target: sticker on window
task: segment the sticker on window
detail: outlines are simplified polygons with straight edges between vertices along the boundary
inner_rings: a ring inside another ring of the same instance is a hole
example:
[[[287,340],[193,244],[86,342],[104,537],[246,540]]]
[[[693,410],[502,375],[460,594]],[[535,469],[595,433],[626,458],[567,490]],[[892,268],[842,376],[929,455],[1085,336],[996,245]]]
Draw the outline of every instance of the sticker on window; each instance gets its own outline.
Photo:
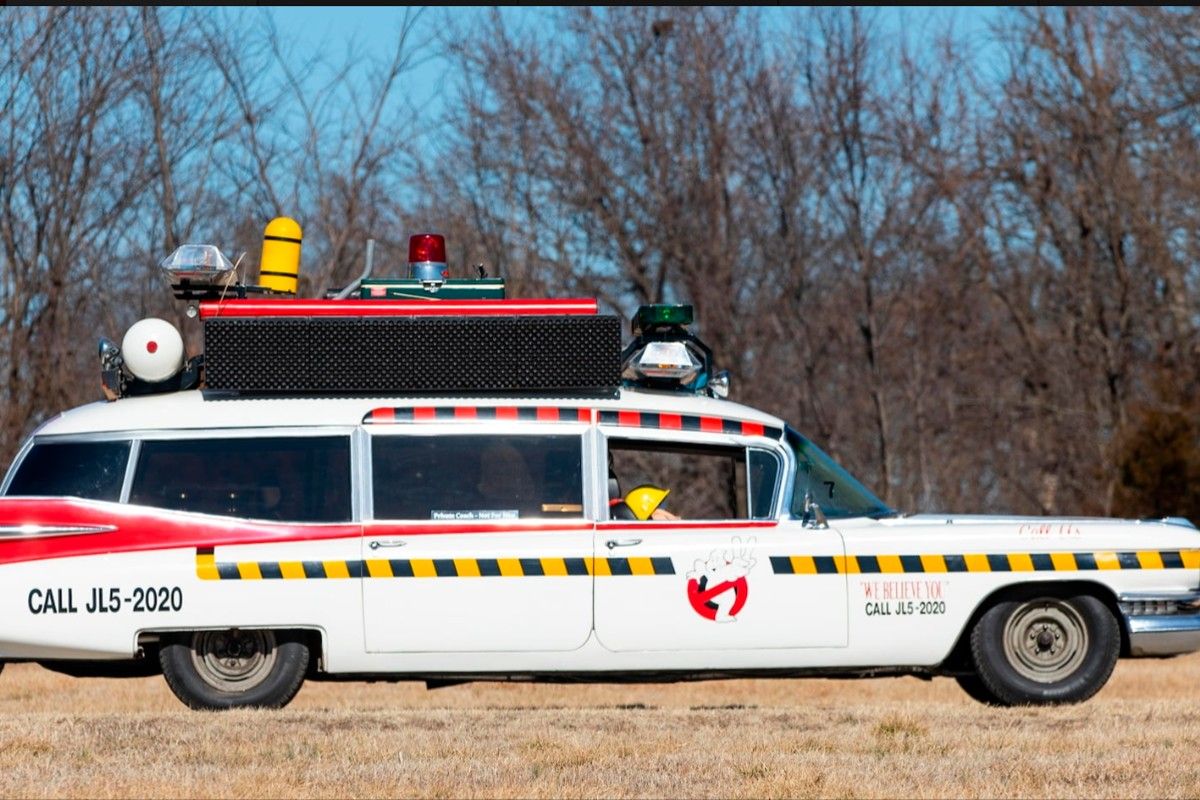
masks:
[[[431,520],[484,520],[515,519],[519,518],[519,511],[515,509],[452,510],[431,510]]]

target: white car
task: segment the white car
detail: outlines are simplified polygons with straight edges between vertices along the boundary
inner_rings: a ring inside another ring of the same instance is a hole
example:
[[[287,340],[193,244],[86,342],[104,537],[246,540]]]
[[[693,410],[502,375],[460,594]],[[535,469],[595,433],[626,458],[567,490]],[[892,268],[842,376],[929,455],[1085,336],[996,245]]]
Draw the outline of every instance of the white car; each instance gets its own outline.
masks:
[[[673,368],[694,382],[696,367],[664,336],[625,349],[628,380],[614,391],[563,398],[516,390],[439,396],[215,391],[224,373],[211,363],[209,388],[128,396],[67,411],[41,427],[25,443],[4,481],[0,507],[0,661],[34,661],[79,677],[162,673],[179,698],[194,709],[285,705],[307,679],[420,679],[434,686],[470,680],[669,681],[740,676],[952,675],[976,699],[999,704],[1078,702],[1100,690],[1120,656],[1160,656],[1200,649],[1200,532],[1185,520],[1131,521],[1104,519],[905,515],[889,508],[807,439],[778,418],[685,385],[668,388]],[[215,327],[206,332],[210,354],[219,343]]]

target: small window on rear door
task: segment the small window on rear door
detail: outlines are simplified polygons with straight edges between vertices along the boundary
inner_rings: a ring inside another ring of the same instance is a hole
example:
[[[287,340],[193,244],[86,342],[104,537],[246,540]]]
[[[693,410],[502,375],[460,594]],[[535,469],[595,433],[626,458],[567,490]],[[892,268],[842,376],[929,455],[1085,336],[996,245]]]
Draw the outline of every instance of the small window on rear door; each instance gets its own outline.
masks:
[[[119,501],[130,450],[130,441],[103,441],[99,442],[43,442],[34,444],[23,459],[6,492],[6,496],[69,496],[96,500]]]

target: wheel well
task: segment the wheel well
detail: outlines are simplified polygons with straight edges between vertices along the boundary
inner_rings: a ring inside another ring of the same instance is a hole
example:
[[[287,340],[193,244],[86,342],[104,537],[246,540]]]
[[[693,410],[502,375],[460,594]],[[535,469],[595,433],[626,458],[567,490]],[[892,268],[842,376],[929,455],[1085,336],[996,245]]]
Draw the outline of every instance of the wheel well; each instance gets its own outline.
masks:
[[[324,670],[326,658],[325,647],[325,632],[317,628],[272,628],[272,630],[289,630],[298,633],[310,652],[309,675],[314,675]],[[143,631],[138,634],[137,645],[145,657],[157,660],[159,650],[162,642],[192,632],[189,630],[173,630],[169,631]],[[247,631],[262,626],[246,626]]]
[[[949,675],[971,673],[969,651],[970,635],[981,616],[996,603],[1004,600],[1043,596],[1063,597],[1085,594],[1095,597],[1104,603],[1118,621],[1121,639],[1121,657],[1127,657],[1130,653],[1128,632],[1119,609],[1117,598],[1112,589],[1098,582],[1082,580],[1059,582],[1042,581],[1011,584],[996,589],[981,600],[975,608],[947,657],[940,666],[942,673]]]

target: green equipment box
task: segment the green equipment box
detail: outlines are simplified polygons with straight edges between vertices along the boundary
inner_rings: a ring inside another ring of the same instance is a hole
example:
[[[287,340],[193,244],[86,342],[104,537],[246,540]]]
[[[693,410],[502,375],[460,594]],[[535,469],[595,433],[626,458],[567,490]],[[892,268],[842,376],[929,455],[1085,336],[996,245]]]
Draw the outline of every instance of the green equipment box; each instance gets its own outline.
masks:
[[[434,289],[423,285],[417,279],[367,279],[362,281],[360,288],[360,299],[428,300],[505,299],[504,278],[482,278],[480,279],[448,279]]]

